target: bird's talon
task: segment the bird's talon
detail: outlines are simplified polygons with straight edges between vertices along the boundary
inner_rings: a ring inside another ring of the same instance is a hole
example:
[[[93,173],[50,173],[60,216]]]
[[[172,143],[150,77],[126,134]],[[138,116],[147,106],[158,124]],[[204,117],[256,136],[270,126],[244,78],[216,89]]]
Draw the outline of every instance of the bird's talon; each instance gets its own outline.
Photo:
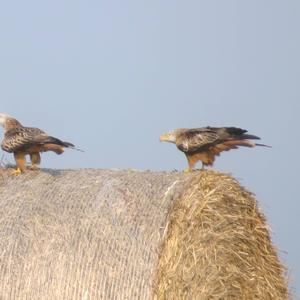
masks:
[[[12,175],[17,176],[21,174],[22,172],[20,168],[16,168],[18,169],[13,170]]]

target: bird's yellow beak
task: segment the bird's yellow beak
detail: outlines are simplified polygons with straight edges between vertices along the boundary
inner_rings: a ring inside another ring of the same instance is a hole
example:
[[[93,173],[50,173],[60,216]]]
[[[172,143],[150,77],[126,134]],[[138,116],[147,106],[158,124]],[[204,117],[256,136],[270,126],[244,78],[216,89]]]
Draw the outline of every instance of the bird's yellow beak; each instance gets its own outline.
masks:
[[[160,142],[167,141],[168,141],[168,134],[164,134],[160,136]]]

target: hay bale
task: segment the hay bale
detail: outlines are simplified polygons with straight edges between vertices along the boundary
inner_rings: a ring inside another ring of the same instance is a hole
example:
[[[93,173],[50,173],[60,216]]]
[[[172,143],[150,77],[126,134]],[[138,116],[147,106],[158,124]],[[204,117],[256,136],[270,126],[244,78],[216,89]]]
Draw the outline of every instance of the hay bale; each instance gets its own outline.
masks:
[[[192,174],[102,170],[87,169],[74,171],[42,170],[38,172],[30,172],[18,177],[9,176],[10,170],[1,170],[4,179],[0,187],[0,299],[173,299],[288,299],[287,287],[283,274],[284,270],[271,243],[265,220],[257,208],[255,199],[230,176],[210,171],[196,172]]]

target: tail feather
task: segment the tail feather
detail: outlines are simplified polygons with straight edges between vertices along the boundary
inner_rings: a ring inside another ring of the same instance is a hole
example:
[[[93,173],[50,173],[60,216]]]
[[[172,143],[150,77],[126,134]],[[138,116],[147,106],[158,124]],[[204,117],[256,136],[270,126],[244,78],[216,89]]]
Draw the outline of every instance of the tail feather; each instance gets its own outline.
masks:
[[[56,153],[57,154],[62,154],[64,151],[63,147],[60,145],[52,143],[47,143],[42,145],[40,150],[43,152],[50,151],[52,151]]]
[[[224,144],[230,146],[228,145],[233,146],[241,146],[250,147],[254,147],[255,145],[254,143],[248,140],[240,139],[241,140],[234,139],[236,140],[228,140],[224,142]]]
[[[84,152],[84,150],[77,148],[72,144],[70,143],[66,143],[68,144],[68,146],[64,146],[64,147],[68,148],[82,152]],[[64,143],[65,145],[65,142]]]
[[[260,146],[267,147],[271,148],[272,147],[264,144],[256,143],[255,143],[251,141],[242,139],[240,140],[228,140],[223,143],[225,145],[230,146],[228,145],[242,146],[249,147]]]
[[[66,142],[54,137],[50,136],[46,138],[48,139],[42,142],[47,143],[56,144],[63,147],[73,149],[81,152],[85,152],[84,151],[75,147],[75,145],[69,142]]]
[[[63,140],[62,145],[62,146],[68,148],[76,150],[81,152],[85,152],[84,151],[78,148],[76,148],[74,144],[68,142],[64,142]]]

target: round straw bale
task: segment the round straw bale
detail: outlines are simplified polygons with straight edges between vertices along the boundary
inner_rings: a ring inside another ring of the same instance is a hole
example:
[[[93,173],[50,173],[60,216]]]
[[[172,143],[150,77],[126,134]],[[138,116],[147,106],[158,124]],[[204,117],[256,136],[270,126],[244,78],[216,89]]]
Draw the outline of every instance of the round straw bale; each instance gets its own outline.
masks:
[[[174,204],[169,214],[166,234],[163,238],[163,245],[158,263],[155,294],[158,299],[288,299],[287,285],[283,275],[284,269],[278,259],[276,251],[272,245],[265,218],[259,210],[255,198],[230,176],[218,173],[204,172],[198,177],[194,178],[190,181],[190,186]]]
[[[1,169],[3,180],[0,185],[0,299],[113,299],[117,300],[152,299],[287,299],[288,295],[283,268],[271,243],[265,219],[257,208],[255,199],[230,176],[210,171],[195,172],[191,174],[178,173],[105,170],[51,170],[29,171],[23,175],[14,177],[9,169]]]

